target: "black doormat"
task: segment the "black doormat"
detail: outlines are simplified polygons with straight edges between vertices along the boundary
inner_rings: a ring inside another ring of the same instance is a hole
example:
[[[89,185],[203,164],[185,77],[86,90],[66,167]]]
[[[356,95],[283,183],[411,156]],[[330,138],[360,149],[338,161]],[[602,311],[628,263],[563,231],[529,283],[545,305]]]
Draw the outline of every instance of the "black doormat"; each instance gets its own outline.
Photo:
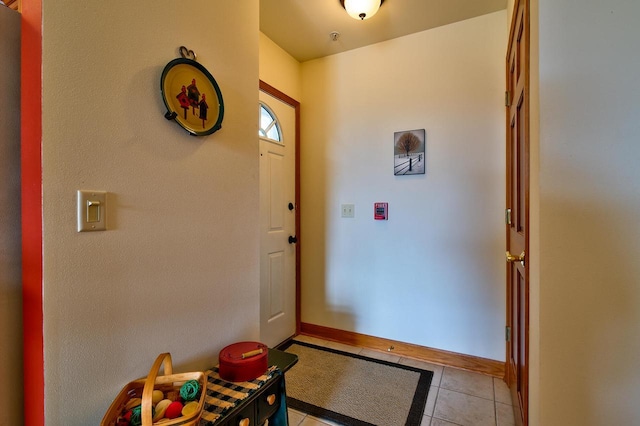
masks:
[[[417,426],[421,424],[427,398],[433,376],[433,372],[416,368],[292,340],[284,344],[280,349],[298,355],[299,361],[293,368],[286,373],[287,400],[289,407],[314,416],[350,426]]]

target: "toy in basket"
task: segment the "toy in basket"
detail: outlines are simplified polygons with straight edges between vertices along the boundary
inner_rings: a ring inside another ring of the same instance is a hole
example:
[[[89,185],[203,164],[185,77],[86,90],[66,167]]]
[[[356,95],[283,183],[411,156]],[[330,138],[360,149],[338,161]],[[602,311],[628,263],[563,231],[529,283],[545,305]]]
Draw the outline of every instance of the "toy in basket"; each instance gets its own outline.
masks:
[[[109,408],[102,420],[101,426],[150,426],[154,425],[171,426],[194,426],[198,424],[202,413],[206,391],[206,377],[204,373],[196,372],[173,374],[171,355],[167,352],[158,356],[146,378],[133,381],[127,384],[120,392]],[[163,375],[159,375],[161,366],[163,370]]]

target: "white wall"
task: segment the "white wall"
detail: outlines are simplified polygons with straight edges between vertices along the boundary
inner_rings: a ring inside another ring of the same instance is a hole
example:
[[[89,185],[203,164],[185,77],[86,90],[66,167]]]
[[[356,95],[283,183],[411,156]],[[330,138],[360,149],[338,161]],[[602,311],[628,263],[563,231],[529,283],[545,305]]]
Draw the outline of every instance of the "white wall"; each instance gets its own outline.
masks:
[[[0,82],[0,107],[2,112],[0,123],[0,340],[2,347],[0,351],[0,376],[3,384],[0,388],[0,425],[17,425],[23,422],[22,409],[22,307],[21,262],[20,186],[20,15],[16,12],[0,5]]]
[[[195,0],[187,4],[166,0],[142,0],[123,5],[116,2],[84,2],[67,0],[43,3],[43,73],[44,310],[45,412],[48,425],[97,425],[116,393],[129,381],[146,374],[158,353],[171,351],[176,371],[201,370],[215,365],[220,348],[235,341],[259,338],[258,229],[258,146],[257,142],[258,22],[258,0],[243,0],[231,2]],[[207,137],[191,137],[175,123],[165,120],[159,78],[166,63],[177,57],[180,44],[194,50],[221,87],[226,107],[222,130]],[[75,193],[77,189],[108,190],[107,232],[76,233]]]
[[[640,58],[635,54],[640,36],[640,3],[620,0],[581,2],[580,7],[570,0],[539,0],[539,43],[540,179],[539,184],[540,208],[540,317],[539,364],[535,373],[539,378],[539,425],[623,425],[640,424],[640,372],[640,288],[639,283],[640,219],[640,145],[638,141],[640,133]]]
[[[504,203],[504,60],[507,32],[506,10],[302,64],[303,105],[301,162],[302,266],[302,321],[310,323],[504,361],[505,292],[503,207]],[[427,129],[427,174],[399,177],[393,175],[393,132],[416,129]],[[373,202],[389,202],[389,222],[373,221]],[[340,203],[355,203],[355,219],[340,218]]]

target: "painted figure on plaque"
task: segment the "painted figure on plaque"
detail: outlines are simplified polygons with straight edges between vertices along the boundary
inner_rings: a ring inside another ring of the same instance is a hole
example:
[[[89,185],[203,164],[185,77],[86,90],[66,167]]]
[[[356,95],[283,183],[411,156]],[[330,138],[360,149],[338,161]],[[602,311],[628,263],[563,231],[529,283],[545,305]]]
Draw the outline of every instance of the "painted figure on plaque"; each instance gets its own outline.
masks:
[[[187,119],[187,112],[190,107],[190,102],[187,93],[186,88],[183,84],[181,91],[176,97],[179,101],[180,105],[184,110],[184,118]]]
[[[192,111],[193,115],[195,115],[195,109],[199,107],[200,95],[199,89],[197,88],[195,79],[196,78],[192,79],[192,83],[187,87],[187,92],[190,103],[193,108]]]
[[[205,122],[207,119],[208,104],[206,102],[206,97],[204,93],[202,93],[202,98],[199,104],[199,118],[202,120],[203,128],[205,128]]]

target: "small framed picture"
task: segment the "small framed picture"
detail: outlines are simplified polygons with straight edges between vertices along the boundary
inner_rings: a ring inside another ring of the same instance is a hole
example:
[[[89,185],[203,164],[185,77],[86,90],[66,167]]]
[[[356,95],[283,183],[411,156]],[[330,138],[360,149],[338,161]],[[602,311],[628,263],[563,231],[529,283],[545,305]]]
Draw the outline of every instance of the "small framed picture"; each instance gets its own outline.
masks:
[[[425,168],[426,161],[425,157],[426,137],[425,129],[400,131],[394,133],[394,175],[402,175],[425,174]]]

